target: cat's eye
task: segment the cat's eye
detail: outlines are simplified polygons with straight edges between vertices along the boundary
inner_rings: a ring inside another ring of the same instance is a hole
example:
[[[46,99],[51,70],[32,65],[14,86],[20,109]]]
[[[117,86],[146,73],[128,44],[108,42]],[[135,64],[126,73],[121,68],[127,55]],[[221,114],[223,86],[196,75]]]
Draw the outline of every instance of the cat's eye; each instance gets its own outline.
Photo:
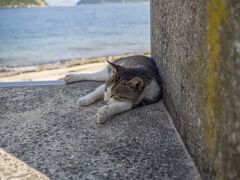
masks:
[[[121,96],[114,96],[115,99],[122,100],[120,99],[124,100],[122,99],[128,99],[128,98]]]
[[[135,91],[135,88],[132,86],[128,85],[129,89],[133,91]]]
[[[118,99],[120,99],[120,97],[115,95],[112,95],[111,98]]]

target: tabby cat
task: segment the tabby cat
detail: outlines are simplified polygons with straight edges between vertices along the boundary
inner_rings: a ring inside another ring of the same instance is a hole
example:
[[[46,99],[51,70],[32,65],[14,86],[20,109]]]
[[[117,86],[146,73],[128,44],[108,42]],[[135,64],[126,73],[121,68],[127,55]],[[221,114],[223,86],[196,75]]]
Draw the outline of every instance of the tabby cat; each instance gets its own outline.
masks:
[[[103,106],[97,111],[96,117],[97,123],[103,123],[110,118],[117,114],[122,113],[140,105],[145,105],[159,101],[162,93],[161,80],[158,72],[158,68],[152,58],[147,57],[143,56],[131,56],[118,59],[113,63],[108,61],[108,66],[101,71],[96,73],[88,74],[71,74],[67,75],[64,79],[66,84],[81,81],[87,80],[100,81],[106,81],[106,83],[100,86],[93,92],[83,97],[79,98],[77,102],[79,106],[87,106],[97,101],[104,99],[108,104]]]

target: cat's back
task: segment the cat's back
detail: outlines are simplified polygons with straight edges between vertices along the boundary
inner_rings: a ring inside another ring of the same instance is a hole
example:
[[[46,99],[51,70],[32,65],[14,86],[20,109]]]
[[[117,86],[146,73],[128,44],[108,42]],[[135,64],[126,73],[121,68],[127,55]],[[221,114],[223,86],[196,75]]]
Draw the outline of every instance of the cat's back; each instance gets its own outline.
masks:
[[[136,55],[134,56],[124,57],[116,60],[114,63],[128,68],[136,68],[143,69],[153,76],[157,79],[159,80],[159,74],[158,69],[153,59],[149,57],[140,55]]]
[[[116,64],[129,68],[141,67],[150,68],[154,68],[152,67],[156,68],[155,62],[154,62],[152,58],[146,56],[138,55],[134,55],[136,56],[132,56],[120,58],[113,62]]]

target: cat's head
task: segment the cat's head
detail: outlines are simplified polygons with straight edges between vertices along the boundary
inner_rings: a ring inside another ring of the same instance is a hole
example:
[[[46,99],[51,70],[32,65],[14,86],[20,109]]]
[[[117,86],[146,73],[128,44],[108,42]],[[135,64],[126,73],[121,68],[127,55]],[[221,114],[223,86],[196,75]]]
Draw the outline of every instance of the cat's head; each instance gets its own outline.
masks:
[[[136,70],[130,68],[126,68],[122,66],[112,63],[108,61],[108,63],[111,69],[112,74],[110,78],[107,80],[106,84],[104,100],[109,102],[118,101],[129,101],[133,103],[135,103],[139,98],[144,88],[144,79],[140,76],[138,74]]]

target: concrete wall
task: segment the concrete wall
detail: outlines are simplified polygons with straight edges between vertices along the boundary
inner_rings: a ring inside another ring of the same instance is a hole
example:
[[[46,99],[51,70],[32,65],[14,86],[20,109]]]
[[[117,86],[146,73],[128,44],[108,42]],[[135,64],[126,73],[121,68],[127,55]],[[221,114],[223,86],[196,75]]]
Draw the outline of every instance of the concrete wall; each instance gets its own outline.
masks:
[[[164,101],[190,153],[194,159],[204,179],[240,179],[240,74],[240,0],[151,0],[151,17],[152,25],[151,50],[152,56],[156,61],[163,79],[164,93]]]

